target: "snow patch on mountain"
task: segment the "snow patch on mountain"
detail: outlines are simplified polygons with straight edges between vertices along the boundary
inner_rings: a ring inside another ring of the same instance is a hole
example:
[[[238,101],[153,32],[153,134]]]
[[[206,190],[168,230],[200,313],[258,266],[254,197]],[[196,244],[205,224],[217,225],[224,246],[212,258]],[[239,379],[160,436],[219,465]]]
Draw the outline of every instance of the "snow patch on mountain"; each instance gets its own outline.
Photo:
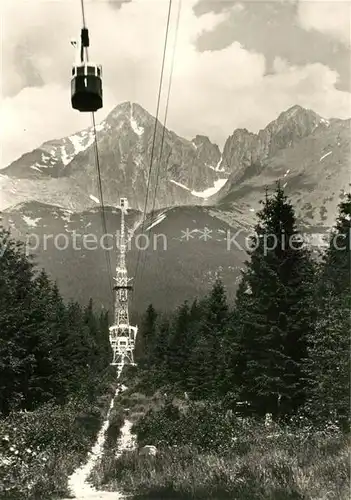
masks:
[[[31,217],[24,215],[22,215],[22,218],[27,225],[32,227],[36,227],[38,222],[42,219],[40,218],[32,219]]]
[[[62,214],[61,219],[67,222],[70,222],[71,220],[71,212],[67,211],[65,211],[63,215]]]
[[[78,134],[70,137],[69,138],[73,146],[75,153],[76,154],[77,154],[84,151],[88,146],[83,142],[84,137],[78,135]],[[89,140],[88,143],[90,142]]]
[[[100,205],[100,200],[96,197],[92,195],[89,195],[89,198],[93,201]]]
[[[0,174],[0,188],[1,190],[3,186],[9,181],[9,177],[5,175]]]
[[[63,143],[59,146],[55,144],[48,143],[49,148],[45,149],[47,154],[42,153],[42,160],[44,164],[36,164],[36,166],[47,167],[47,163],[51,163],[51,166],[59,161],[65,166],[72,161],[75,156],[89,148],[93,143],[95,139],[94,129],[92,126],[82,131],[74,134],[63,139]],[[104,120],[103,122],[95,127],[96,132],[100,132],[109,127]]]
[[[41,174],[42,172],[38,166],[37,165],[37,164],[30,166],[31,169],[39,171]]]
[[[329,152],[325,154],[321,157],[319,161],[321,161],[325,158],[331,154],[332,154],[332,151],[329,151]]]
[[[201,192],[191,191],[191,194],[198,197],[206,199],[215,194],[225,185],[228,179],[226,178],[221,178],[223,179],[219,179],[214,182],[214,186],[205,190]]]
[[[61,153],[63,156],[63,162],[65,166],[68,163],[79,153],[84,151],[90,147],[93,143],[95,138],[93,127],[89,127],[89,128],[79,133],[69,136],[68,139],[73,148],[74,149],[69,152],[65,149],[65,145],[61,147]],[[104,129],[104,123],[96,126],[96,131],[98,132]]]
[[[188,191],[191,191],[188,187],[176,181],[172,180],[169,181],[176,185]]]
[[[60,149],[61,157],[62,164],[66,166],[70,161],[71,159],[71,155],[68,155],[66,149],[64,144]]]
[[[147,231],[154,227],[164,220],[167,216],[165,213],[161,213],[156,219],[146,230]]]
[[[139,126],[136,120],[133,115],[133,104],[131,104],[130,113],[130,122],[132,129],[138,136],[142,136],[144,132],[144,127]]]
[[[206,163],[205,166],[209,167],[211,169],[216,172],[226,173],[225,168],[221,166],[223,161],[223,157],[222,155],[216,166],[210,165]]]
[[[223,160],[223,155],[221,155],[220,159],[217,164],[215,170],[215,171],[220,172],[224,172],[225,169],[222,167],[221,169],[221,165]]]
[[[222,178],[215,181],[213,186],[201,192],[193,191],[195,190],[192,191],[186,186],[176,181],[172,180],[169,181],[172,182],[172,183],[186,190],[191,192],[191,194],[197,197],[201,198],[206,199],[212,196],[218,192],[226,183],[228,179],[226,178]]]
[[[97,132],[99,132],[105,129],[106,128],[107,128],[105,121],[104,121],[99,124],[95,126],[96,133]],[[93,131],[93,128],[91,128],[91,131]],[[93,135],[93,139],[94,141],[94,137]]]

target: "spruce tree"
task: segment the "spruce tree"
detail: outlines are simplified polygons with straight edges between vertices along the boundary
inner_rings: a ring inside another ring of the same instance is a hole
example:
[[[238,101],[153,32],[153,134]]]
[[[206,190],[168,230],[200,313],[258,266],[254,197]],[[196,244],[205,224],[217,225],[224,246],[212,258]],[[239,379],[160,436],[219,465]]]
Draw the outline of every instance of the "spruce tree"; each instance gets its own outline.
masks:
[[[351,223],[351,196],[348,195],[347,199],[339,205],[339,215],[323,260],[320,273],[318,318],[315,331],[310,335],[308,354],[305,365],[306,374],[309,384],[309,395],[306,407],[311,416],[321,423],[328,420],[337,421],[344,427],[348,429],[350,422],[350,342],[351,320],[350,316],[351,300],[351,284],[350,277],[351,255],[350,249]]]
[[[109,315],[108,311],[104,311],[102,310],[100,314],[98,324],[99,324],[98,331],[98,342],[100,365],[101,369],[105,368],[112,360],[112,355],[111,346],[109,340]]]
[[[0,265],[0,413],[6,414],[10,411],[19,408],[23,408],[25,404],[23,391],[27,377],[34,367],[34,360],[32,355],[26,351],[27,335],[23,330],[29,321],[30,309],[32,296],[33,264],[31,260],[26,257],[23,244],[14,240],[10,237],[10,232],[0,227],[0,248],[1,252]]]
[[[225,373],[224,356],[225,343],[224,336],[228,312],[228,308],[225,291],[221,280],[217,278],[209,295],[202,303],[201,312],[201,316],[197,318],[196,339],[191,351],[189,386],[194,396],[202,398],[215,397],[220,396],[223,385]]]
[[[53,300],[54,291],[51,283],[45,271],[43,269],[37,278],[34,280],[32,288],[30,308],[27,326],[23,325],[23,335],[26,340],[26,344],[25,348],[28,355],[32,356],[33,362],[30,371],[27,372],[24,382],[23,390],[26,402],[26,408],[33,409],[42,403],[55,398],[55,391],[56,387],[55,380],[57,376],[55,355],[53,351],[53,347],[57,341],[55,337],[55,324],[58,318],[55,312],[56,305]]]
[[[184,390],[184,385],[185,387],[189,366],[189,362],[190,354],[188,342],[189,338],[190,316],[190,309],[187,301],[185,301],[178,309],[172,322],[168,347],[168,352],[167,363],[165,368],[165,372],[169,383],[175,384],[179,389]]]
[[[350,292],[351,280],[351,262],[350,258],[351,232],[351,194],[348,194],[345,200],[339,204],[339,211],[337,220],[329,241],[329,245],[324,257],[321,275],[321,294],[328,291],[333,294],[341,295]]]
[[[101,362],[99,340],[99,327],[97,318],[94,313],[93,301],[90,297],[88,304],[84,310],[84,323],[87,327],[89,332],[90,346],[91,346],[90,351],[89,360],[88,362],[93,371],[98,370],[101,366]]]
[[[302,360],[306,357],[307,339],[314,326],[315,312],[313,301],[313,289],[314,265],[310,255],[297,231],[294,211],[279,184],[275,193],[271,198],[266,195],[263,208],[258,214],[259,221],[256,227],[255,247],[248,251],[251,258],[246,264],[242,282],[237,292],[236,309],[238,320],[236,353],[232,360],[233,368],[233,381],[238,384],[239,396],[242,401],[248,401],[257,413],[288,414],[297,410],[304,403],[305,394],[302,370]]]
[[[135,357],[139,364],[142,369],[147,366],[150,360],[150,354],[155,338],[156,323],[158,314],[151,303],[147,309],[141,323],[140,330],[137,337],[135,352]]]
[[[168,363],[169,353],[170,331],[171,327],[170,320],[167,316],[159,317],[156,327],[155,338],[150,356],[150,364],[149,368],[152,370],[154,382],[155,382],[156,386],[161,387],[168,383],[165,370]]]
[[[9,232],[0,227],[0,414],[6,415],[12,410],[24,409],[33,410],[44,402],[52,400],[57,403],[64,403],[75,393],[92,393],[91,385],[108,362],[107,357],[102,357],[100,346],[107,353],[106,344],[108,340],[108,321],[106,313],[99,323],[94,315],[91,301],[83,313],[82,309],[77,303],[71,303],[66,307],[60,294],[57,284],[50,281],[45,271],[37,272],[31,257],[27,257],[23,244],[12,239]]]

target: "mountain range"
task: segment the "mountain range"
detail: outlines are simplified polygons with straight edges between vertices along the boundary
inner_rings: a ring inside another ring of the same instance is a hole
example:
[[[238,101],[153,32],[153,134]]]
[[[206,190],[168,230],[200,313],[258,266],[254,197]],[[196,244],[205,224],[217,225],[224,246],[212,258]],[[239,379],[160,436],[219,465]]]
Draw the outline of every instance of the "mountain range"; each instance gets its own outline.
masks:
[[[295,207],[300,229],[310,234],[310,242],[318,247],[335,220],[338,204],[350,187],[350,120],[326,119],[310,110],[295,106],[283,112],[264,129],[255,134],[245,129],[236,129],[227,140],[222,151],[205,136],[198,135],[192,140],[188,140],[165,128],[138,104],[128,102],[118,105],[97,128],[98,157],[101,170],[108,233],[115,234],[120,225],[119,197],[127,197],[130,208],[126,223],[132,235],[127,259],[128,269],[132,276],[137,269],[132,305],[133,312],[138,312],[152,302],[157,307],[168,309],[183,300],[203,295],[217,272],[222,275],[230,297],[234,296],[243,263],[247,257],[245,250],[245,236],[252,230],[259,204],[267,189],[273,189],[279,179]],[[102,236],[101,212],[97,187],[96,158],[93,129],[89,128],[69,137],[46,142],[36,149],[23,155],[0,172],[0,206],[4,225],[12,228],[13,235],[28,242],[40,267],[44,266],[52,277],[57,280],[66,298],[78,298],[84,303],[92,296],[97,305],[112,308],[113,298],[108,278],[109,258],[113,274],[117,254],[115,246],[108,253],[101,248],[97,250],[73,248],[73,234]],[[138,252],[136,242],[142,241],[141,232],[149,242],[147,249]],[[228,243],[228,236],[238,232],[238,245]],[[149,202],[144,215],[145,199],[149,184]],[[59,249],[60,241],[68,242],[67,248]],[[149,180],[151,158],[153,162]]]
[[[149,184],[150,204],[147,209],[194,203],[199,203],[208,189],[223,185],[230,174],[219,167],[221,156],[219,148],[206,137],[198,136],[191,142],[166,129],[139,105],[127,102],[116,107],[96,129],[98,151],[105,205],[115,206],[120,197],[126,197],[132,207],[143,210],[147,187]],[[24,155],[1,171],[0,184],[3,193],[0,203],[0,210],[16,203],[31,200],[35,200],[57,205],[69,209],[80,211],[96,205],[91,198],[99,198],[96,170],[96,153],[93,128],[89,128],[69,137],[44,143],[38,148]],[[149,176],[151,160],[152,164],[150,181]],[[155,190],[156,197],[153,203]]]

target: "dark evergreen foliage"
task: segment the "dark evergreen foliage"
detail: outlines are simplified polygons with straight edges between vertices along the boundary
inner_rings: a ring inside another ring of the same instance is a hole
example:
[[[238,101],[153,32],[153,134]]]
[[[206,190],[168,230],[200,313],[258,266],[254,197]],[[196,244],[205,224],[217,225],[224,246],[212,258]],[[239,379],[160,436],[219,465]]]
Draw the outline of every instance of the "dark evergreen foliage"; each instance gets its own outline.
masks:
[[[324,263],[321,274],[321,290],[323,294],[327,290],[334,295],[350,294],[351,278],[351,261],[350,257],[351,235],[351,194],[348,194],[345,200],[340,203],[339,208],[339,214],[333,231],[330,238],[328,248],[324,258]]]
[[[289,414],[297,410],[303,403],[305,396],[305,383],[301,369],[302,361],[306,356],[307,339],[314,327],[315,315],[314,300],[314,264],[310,255],[297,231],[294,211],[279,185],[273,197],[267,196],[262,210],[258,214],[259,222],[256,228],[257,239],[254,247],[250,252],[251,259],[243,274],[243,280],[237,295],[237,312],[238,324],[233,327],[237,330],[237,343],[234,353],[233,364],[235,365],[233,382],[239,385],[239,396],[242,401],[248,401],[258,414],[271,413],[275,416]]]
[[[151,303],[147,309],[145,314],[142,318],[141,323],[136,341],[135,354],[135,360],[139,363],[141,368],[147,366],[150,357],[150,353],[154,344],[156,323],[157,317],[157,313]]]
[[[202,400],[213,408],[221,407],[224,413],[230,408],[248,408],[244,412],[260,416],[270,412],[275,417],[288,417],[303,409],[313,418],[321,422],[331,418],[339,421],[345,426],[349,425],[350,393],[350,352],[349,348],[351,295],[350,288],[351,195],[340,204],[339,217],[322,261],[317,266],[297,230],[294,210],[279,185],[274,194],[266,197],[259,213],[254,244],[250,250],[234,305],[229,308],[221,279],[217,279],[207,297],[191,304],[185,302],[172,314],[160,314],[150,305],[142,319],[137,339],[136,354],[139,384],[150,393],[161,387],[170,396],[169,403],[162,414],[162,421],[172,421],[172,395],[187,393],[187,399]],[[74,302],[64,304],[56,284],[51,282],[45,272],[36,273],[32,260],[25,255],[23,245],[12,240],[8,232],[0,229],[0,413],[7,414],[13,409],[34,409],[44,402],[64,403],[74,395],[94,393],[94,382],[109,363],[111,356],[108,334],[108,314],[104,311],[96,314],[92,300],[85,308]]]
[[[307,410],[310,417],[317,414],[316,409],[329,408],[319,412],[322,419],[332,414],[341,421],[349,414],[349,400],[348,396],[350,304],[349,282],[350,262],[350,242],[344,243],[344,249],[337,252],[330,245],[320,268],[312,258],[310,251],[297,230],[294,210],[278,184],[274,194],[263,201],[263,208],[258,214],[257,237],[249,253],[234,306],[229,310],[222,282],[218,279],[207,297],[190,305],[186,302],[169,317],[159,316],[153,326],[153,341],[149,351],[149,366],[143,376],[155,388],[162,388],[168,393],[177,394],[187,392],[190,399],[211,401],[241,413],[260,416],[271,412],[274,418],[287,418],[301,410]],[[350,230],[350,197],[340,205],[340,216],[336,225],[335,234],[348,235]],[[340,236],[337,240],[340,247],[345,239]]]
[[[339,421],[342,426],[349,430],[350,420],[350,373],[351,287],[350,273],[351,257],[350,247],[351,231],[351,194],[339,207],[339,216],[331,236],[324,260],[321,267],[318,294],[319,313],[315,331],[311,334],[305,366],[306,375],[309,386],[309,392],[307,404],[307,411],[320,421]]]
[[[7,415],[11,410],[24,409],[33,410],[45,402],[64,403],[75,394],[88,390],[92,380],[108,366],[110,359],[110,353],[108,339],[108,321],[106,313],[98,319],[93,310],[92,300],[84,311],[77,303],[64,304],[56,283],[51,282],[44,270],[37,273],[31,258],[26,256],[23,244],[17,242],[12,239],[9,232],[0,227],[1,256],[0,261],[0,414]]]

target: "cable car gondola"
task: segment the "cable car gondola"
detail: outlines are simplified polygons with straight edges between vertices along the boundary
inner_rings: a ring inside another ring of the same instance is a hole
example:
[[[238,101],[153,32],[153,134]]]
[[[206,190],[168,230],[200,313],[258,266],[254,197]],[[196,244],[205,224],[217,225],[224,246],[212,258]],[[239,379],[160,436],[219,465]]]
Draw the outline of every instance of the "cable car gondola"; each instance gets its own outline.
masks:
[[[102,90],[102,70],[101,66],[87,61],[84,55],[84,51],[89,45],[89,37],[87,28],[82,28],[81,35],[80,63],[74,64],[72,68],[71,91],[71,102],[73,109],[79,110],[81,112],[94,112],[103,107]]]
[[[102,108],[103,104],[102,97],[102,79],[101,81],[102,71],[101,66],[91,63],[82,63],[84,64],[74,65],[72,69],[71,92],[71,101],[73,109],[76,109],[82,112],[94,112]]]

